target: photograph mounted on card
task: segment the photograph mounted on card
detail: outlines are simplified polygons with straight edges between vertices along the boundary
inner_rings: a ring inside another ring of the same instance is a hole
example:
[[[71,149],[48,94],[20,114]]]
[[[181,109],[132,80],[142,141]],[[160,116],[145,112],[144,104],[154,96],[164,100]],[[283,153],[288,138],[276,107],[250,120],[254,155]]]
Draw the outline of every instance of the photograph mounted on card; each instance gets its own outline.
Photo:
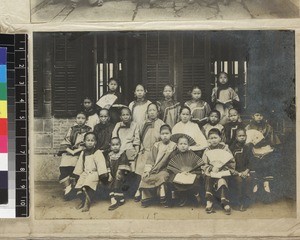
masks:
[[[44,22],[95,22],[99,21],[124,22],[170,21],[224,20],[245,19],[274,19],[299,18],[299,0],[120,0],[30,0],[31,4],[31,23]]]
[[[155,31],[113,32],[33,32],[34,137],[33,141],[35,208],[35,219],[174,219],[234,219],[277,219],[296,218],[296,138],[295,95],[295,31]],[[78,10],[85,7],[92,9],[87,2],[79,2]],[[103,6],[95,7],[100,9],[115,3],[113,1],[104,1]],[[236,3],[230,1],[229,6]]]

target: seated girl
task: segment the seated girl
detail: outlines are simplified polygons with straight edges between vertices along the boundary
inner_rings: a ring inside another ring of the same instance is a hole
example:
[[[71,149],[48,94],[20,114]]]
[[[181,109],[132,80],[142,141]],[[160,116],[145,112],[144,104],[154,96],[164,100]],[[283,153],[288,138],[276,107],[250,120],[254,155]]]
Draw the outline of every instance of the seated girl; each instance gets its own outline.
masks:
[[[131,169],[130,168],[129,162],[125,152],[121,152],[121,140],[117,137],[111,139],[111,151],[108,155],[107,159],[107,163],[109,170],[109,189],[110,193],[109,193],[111,201],[111,205],[109,206],[108,210],[114,210],[125,203],[124,194],[122,189],[125,181],[126,176]]]
[[[160,137],[160,127],[165,124],[164,123],[161,119],[158,118],[158,108],[156,104],[152,103],[150,103],[147,108],[147,115],[148,119],[146,120],[142,126],[142,129],[140,134],[141,136],[141,143],[142,141],[140,152],[136,161],[136,164],[135,173],[141,177],[144,171],[146,162],[148,158],[152,148],[155,142],[158,142]],[[138,201],[140,200],[140,192],[138,189],[135,195],[135,200]]]
[[[246,142],[247,137],[245,129],[241,128],[237,128],[235,132],[235,140],[230,147],[230,149],[235,159],[236,163],[236,167],[231,180],[232,186],[232,197],[238,206],[240,211],[245,211],[249,203],[250,191],[249,192],[250,186],[250,159],[252,154],[250,146]]]
[[[281,153],[279,148],[276,148],[280,142],[279,138],[275,134],[271,126],[267,122],[263,120],[263,116],[259,111],[253,115],[253,120],[246,128],[247,139],[247,143],[252,147],[252,152],[250,160],[250,165],[252,172],[254,183],[253,192],[256,196],[260,193],[262,201],[267,203],[273,200],[275,197],[274,193],[276,192],[275,188],[278,188],[278,192],[281,184],[275,184],[273,181],[279,178],[281,174],[279,166],[280,162],[282,159]]]
[[[83,142],[84,136],[87,132],[91,131],[91,128],[85,124],[87,120],[87,115],[83,112],[78,112],[76,116],[76,121],[75,125],[70,128],[69,129],[64,139],[61,144],[60,149],[57,156],[62,156],[60,166],[59,168],[60,170],[59,182],[64,186],[65,190],[64,195],[65,199],[69,199],[71,193],[72,187],[72,179],[71,177],[74,169],[79,157],[81,151],[85,149]]]
[[[246,130],[256,130],[262,133],[266,142],[267,143],[272,146],[275,146],[280,144],[281,143],[279,138],[278,137],[274,132],[274,130],[273,128],[264,117],[262,111],[258,110],[252,115],[252,119],[250,122],[246,127]]]
[[[228,113],[229,115],[229,122],[224,125],[225,140],[226,144],[227,144],[230,146],[235,142],[236,138],[236,133],[237,129],[245,128],[244,127],[244,125],[237,110],[233,108],[231,108]]]
[[[220,124],[220,116],[221,118],[220,112],[216,110],[212,110],[209,114],[208,121],[208,123],[203,126],[203,132],[204,132],[206,137],[208,138],[208,134],[210,130],[214,128],[219,130],[221,133],[221,139],[224,143],[225,142],[225,138],[224,129],[223,125]]]
[[[183,134],[187,135],[189,137],[196,143],[189,147],[190,150],[197,152],[200,156],[204,149],[208,146],[207,141],[204,135],[197,124],[190,121],[191,117],[191,110],[187,106],[183,106],[185,107],[182,107],[180,113],[180,117],[181,121],[179,122],[173,127],[172,132],[172,139],[177,142],[176,136],[180,136]]]
[[[153,201],[157,195],[159,191],[160,201],[163,205],[167,207],[166,183],[168,182],[169,175],[166,169],[169,161],[169,157],[172,152],[176,149],[176,144],[170,140],[171,136],[171,127],[168,125],[162,125],[160,128],[160,137],[161,141],[154,143],[150,153],[148,156],[145,167],[139,187],[142,196],[141,201],[142,206],[145,207],[149,206]]]
[[[86,125],[90,127],[91,127],[92,131],[94,129],[95,125],[99,123],[99,115],[98,117],[96,106],[95,106],[93,101],[92,98],[88,97],[86,97],[83,99],[82,106],[82,111],[86,114],[87,118]]]
[[[183,135],[183,136],[178,138],[177,147],[177,151],[173,152],[167,167],[170,174],[170,180],[169,180],[172,184],[174,190],[173,192],[175,196],[171,196],[179,199],[179,206],[184,206],[186,203],[188,194],[192,194],[197,202],[197,206],[201,203],[200,192],[200,177],[202,173],[201,166],[205,165],[204,164],[203,160],[191,150],[189,150],[189,138]]]
[[[113,138],[118,137],[121,141],[121,145],[120,150],[121,152],[125,152],[130,163],[131,169],[133,172],[135,169],[135,164],[136,158],[139,152],[140,144],[140,132],[137,123],[132,121],[132,117],[130,109],[126,107],[124,107],[121,111],[121,118],[120,116],[121,121],[116,124],[114,129],[112,135]]]
[[[97,138],[97,143],[96,148],[102,151],[105,157],[108,153],[110,149],[110,140],[112,137],[112,133],[115,125],[110,122],[109,110],[104,108],[99,111],[99,117],[100,123],[97,124],[94,128],[94,132]]]
[[[100,150],[96,149],[96,137],[94,133],[90,132],[84,136],[84,141],[85,149],[81,153],[73,173],[78,179],[75,189],[78,191],[77,194],[80,199],[81,197],[81,202],[77,209],[82,209],[82,213],[83,212],[89,211],[90,206],[92,197],[97,188],[99,181],[107,182],[108,172],[105,158],[103,154],[102,154]]]
[[[213,207],[214,197],[217,197],[221,199],[221,204],[226,214],[229,215],[231,214],[231,208],[229,204],[228,191],[228,180],[227,178],[233,174],[235,169],[235,161],[233,156],[227,145],[221,142],[221,132],[217,129],[211,129],[208,134],[208,138],[209,146],[204,152],[203,156],[203,160],[205,164],[203,168],[205,175],[205,188],[206,192],[205,197],[207,202],[206,205],[206,213],[213,213]]]

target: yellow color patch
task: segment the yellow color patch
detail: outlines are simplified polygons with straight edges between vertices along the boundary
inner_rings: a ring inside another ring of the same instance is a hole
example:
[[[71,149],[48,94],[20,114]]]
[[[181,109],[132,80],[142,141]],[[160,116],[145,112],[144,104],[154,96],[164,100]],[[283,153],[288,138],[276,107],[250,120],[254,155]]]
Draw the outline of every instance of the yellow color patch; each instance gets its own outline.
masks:
[[[7,101],[0,101],[0,118],[7,118]]]

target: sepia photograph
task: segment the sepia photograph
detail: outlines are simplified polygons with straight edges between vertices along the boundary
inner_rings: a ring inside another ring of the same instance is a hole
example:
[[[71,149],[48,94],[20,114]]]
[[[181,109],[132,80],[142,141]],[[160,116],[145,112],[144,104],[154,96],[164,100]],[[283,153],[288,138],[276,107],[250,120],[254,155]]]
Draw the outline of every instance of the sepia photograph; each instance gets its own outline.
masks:
[[[299,9],[300,5],[299,0],[31,0],[31,23],[58,22],[72,22],[117,21],[129,22],[166,21],[190,21],[207,20],[260,19],[282,19],[299,18]]]
[[[234,219],[275,219],[296,218],[296,114],[295,91],[295,31],[264,30],[260,31],[183,31],[89,32],[33,32],[34,136],[34,219],[155,219],[159,220]]]

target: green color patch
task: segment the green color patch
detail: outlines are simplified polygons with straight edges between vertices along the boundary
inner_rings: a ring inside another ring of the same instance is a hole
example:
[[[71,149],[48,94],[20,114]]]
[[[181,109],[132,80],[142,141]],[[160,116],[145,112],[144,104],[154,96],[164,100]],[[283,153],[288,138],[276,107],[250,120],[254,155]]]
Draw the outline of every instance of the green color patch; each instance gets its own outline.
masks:
[[[0,100],[7,100],[7,84],[5,83],[0,83]]]

